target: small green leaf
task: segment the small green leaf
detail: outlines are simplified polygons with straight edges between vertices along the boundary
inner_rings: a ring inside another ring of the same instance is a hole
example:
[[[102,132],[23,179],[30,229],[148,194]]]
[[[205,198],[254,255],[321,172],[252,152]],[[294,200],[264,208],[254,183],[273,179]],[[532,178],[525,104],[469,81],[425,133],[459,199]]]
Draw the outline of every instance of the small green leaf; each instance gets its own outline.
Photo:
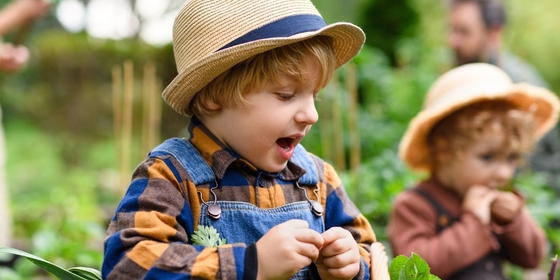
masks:
[[[406,275],[412,277],[407,279],[427,280],[429,279],[430,271],[430,269],[428,265],[418,254],[412,253],[411,257],[410,257],[405,265],[405,271]]]
[[[438,280],[438,277],[430,274],[430,269],[426,261],[416,254],[412,253],[410,258],[405,257],[407,256],[400,255],[393,259],[389,267],[390,279],[393,280]]]
[[[406,263],[408,259],[407,257],[403,255],[399,255],[391,261],[389,268],[390,277],[392,280],[396,280],[400,278],[399,277],[401,271]]]
[[[211,226],[200,225],[197,230],[196,229],[191,237],[194,245],[199,245],[209,247],[215,247],[226,244],[226,238],[220,238],[219,234],[215,228]]]

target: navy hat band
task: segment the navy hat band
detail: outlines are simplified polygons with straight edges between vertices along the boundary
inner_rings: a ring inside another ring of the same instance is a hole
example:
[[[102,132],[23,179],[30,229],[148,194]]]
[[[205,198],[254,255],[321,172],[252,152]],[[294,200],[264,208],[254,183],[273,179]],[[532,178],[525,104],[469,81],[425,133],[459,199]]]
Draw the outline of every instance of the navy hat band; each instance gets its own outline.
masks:
[[[238,45],[258,40],[273,38],[289,37],[299,33],[316,31],[326,26],[325,21],[320,16],[308,14],[301,14],[283,18],[279,20],[275,21],[251,31],[229,43],[218,50],[223,50]]]

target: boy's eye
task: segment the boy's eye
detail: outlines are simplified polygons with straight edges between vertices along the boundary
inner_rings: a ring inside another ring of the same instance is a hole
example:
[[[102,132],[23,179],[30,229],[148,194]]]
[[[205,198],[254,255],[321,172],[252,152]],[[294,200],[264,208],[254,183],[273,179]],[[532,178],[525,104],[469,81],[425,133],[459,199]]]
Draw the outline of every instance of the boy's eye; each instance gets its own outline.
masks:
[[[495,157],[491,154],[482,154],[481,156],[480,154],[480,159],[482,159],[484,161],[490,161]]]
[[[511,162],[515,162],[519,160],[520,156],[518,153],[513,153],[508,156],[508,161]]]
[[[279,99],[285,101],[289,100],[294,97],[294,94],[288,94],[278,93]]]

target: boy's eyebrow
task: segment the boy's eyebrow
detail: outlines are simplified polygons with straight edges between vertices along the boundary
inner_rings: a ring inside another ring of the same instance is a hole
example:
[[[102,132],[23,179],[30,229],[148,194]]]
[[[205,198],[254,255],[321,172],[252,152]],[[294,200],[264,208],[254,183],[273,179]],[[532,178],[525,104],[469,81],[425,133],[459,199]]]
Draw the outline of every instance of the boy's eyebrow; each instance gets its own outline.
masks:
[[[298,83],[304,80],[297,75],[286,74],[282,74],[272,81],[273,82],[275,86],[281,87],[285,87],[294,86],[294,84]]]

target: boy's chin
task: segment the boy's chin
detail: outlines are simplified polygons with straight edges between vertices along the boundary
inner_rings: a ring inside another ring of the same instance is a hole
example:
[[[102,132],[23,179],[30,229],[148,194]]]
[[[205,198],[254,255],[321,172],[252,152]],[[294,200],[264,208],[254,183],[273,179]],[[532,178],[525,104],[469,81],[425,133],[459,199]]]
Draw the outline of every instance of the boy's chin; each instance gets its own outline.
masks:
[[[270,164],[266,166],[261,167],[257,167],[257,168],[266,172],[273,173],[282,172],[280,171],[284,170],[287,165],[287,161],[282,164]]]

